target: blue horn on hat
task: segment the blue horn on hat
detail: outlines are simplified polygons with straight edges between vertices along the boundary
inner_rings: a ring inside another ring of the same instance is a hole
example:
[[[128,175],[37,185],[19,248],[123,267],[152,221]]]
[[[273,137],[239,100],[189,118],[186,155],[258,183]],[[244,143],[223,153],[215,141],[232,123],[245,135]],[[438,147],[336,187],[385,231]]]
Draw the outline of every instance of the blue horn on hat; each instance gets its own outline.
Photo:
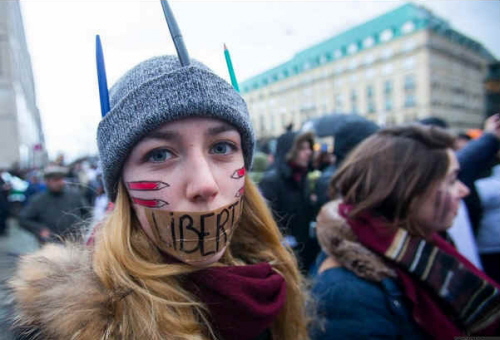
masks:
[[[97,72],[99,92],[100,97],[101,113],[103,118],[109,111],[110,109],[107,81],[105,66],[103,52],[100,37],[99,35],[96,35],[96,58]]]

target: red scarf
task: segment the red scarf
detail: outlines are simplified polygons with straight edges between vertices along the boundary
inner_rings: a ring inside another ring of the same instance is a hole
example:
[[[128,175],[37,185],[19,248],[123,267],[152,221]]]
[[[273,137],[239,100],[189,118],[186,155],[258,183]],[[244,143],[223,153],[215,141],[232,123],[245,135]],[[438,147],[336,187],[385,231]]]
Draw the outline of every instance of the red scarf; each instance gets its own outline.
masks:
[[[293,162],[289,162],[288,164],[291,169],[292,173],[292,179],[296,182],[301,182],[304,176],[306,176],[308,171],[308,168],[303,166],[297,165],[297,164]]]
[[[221,339],[228,340],[236,339],[241,340],[249,340],[254,339],[269,329],[278,314],[286,301],[286,284],[284,278],[272,269],[267,262],[253,265],[224,267],[210,267],[193,273],[189,276],[194,284],[193,292],[206,304],[209,309],[213,327]]]
[[[363,213],[354,219],[348,217],[354,207],[346,204],[340,204],[339,214],[344,217],[357,237],[359,242],[393,263],[406,296],[412,304],[412,314],[415,321],[433,338],[441,340],[453,340],[455,336],[474,335],[496,335],[500,330],[500,307],[499,286],[460,254],[450,245],[436,234],[430,241],[409,234],[403,229],[391,230],[383,219],[374,217],[368,213]]]

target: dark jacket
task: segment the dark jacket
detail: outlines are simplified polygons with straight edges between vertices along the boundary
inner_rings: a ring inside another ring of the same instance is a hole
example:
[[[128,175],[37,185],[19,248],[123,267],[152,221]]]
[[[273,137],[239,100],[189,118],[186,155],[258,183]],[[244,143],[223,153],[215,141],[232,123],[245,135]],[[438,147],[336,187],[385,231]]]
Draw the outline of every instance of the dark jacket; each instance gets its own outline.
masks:
[[[72,189],[65,188],[61,193],[55,194],[48,191],[35,194],[27,206],[21,211],[20,218],[20,222],[21,226],[38,236],[42,228],[48,228],[54,234],[62,236],[66,236],[75,230],[75,224],[87,217],[88,208],[88,204],[80,193]]]
[[[309,134],[298,135],[293,132],[287,132],[278,139],[276,156],[274,166],[265,173],[259,184],[259,188],[266,199],[274,215],[276,222],[284,234],[294,236],[298,244],[295,249],[303,267],[306,269],[312,264],[319,250],[319,247],[314,239],[309,237],[309,227],[314,218],[313,205],[310,198],[309,182],[305,173],[299,182],[293,179],[293,171],[287,161],[287,155],[294,154],[294,148],[299,145],[301,141],[311,139],[313,135]]]
[[[352,231],[345,220],[337,214],[338,202],[332,201],[323,207],[317,219],[317,228],[318,238],[325,252],[320,255],[311,273],[313,277],[312,295],[314,300],[312,305],[316,313],[312,318],[318,320],[312,324],[310,333],[312,340],[335,339],[425,339],[425,335],[413,319],[410,310],[410,305],[403,293],[402,288],[398,285],[397,276],[393,269],[379,256],[358,243]],[[327,257],[327,253],[335,257],[340,266],[324,270],[322,273],[318,273],[318,268]]]
[[[317,211],[326,203],[331,200],[329,193],[329,189],[331,180],[337,169],[337,164],[332,164],[325,168],[316,182],[315,188],[315,192],[317,197]]]
[[[341,339],[425,339],[423,335],[411,318],[406,301],[400,288],[395,280],[389,277],[379,282],[372,282],[360,278],[350,271],[341,267],[326,270],[320,274],[314,273],[313,287],[311,291],[316,307],[315,321],[310,332],[311,340]],[[327,257],[323,252],[318,259],[318,265]]]
[[[467,207],[469,218],[475,233],[478,231],[482,215],[482,210],[480,198],[475,187],[474,182],[478,179],[485,176],[487,172],[494,164],[495,156],[500,148],[500,142],[492,133],[486,133],[478,139],[471,141],[462,149],[456,153],[458,161],[460,165],[460,172],[458,177],[470,190],[470,194],[463,199]]]

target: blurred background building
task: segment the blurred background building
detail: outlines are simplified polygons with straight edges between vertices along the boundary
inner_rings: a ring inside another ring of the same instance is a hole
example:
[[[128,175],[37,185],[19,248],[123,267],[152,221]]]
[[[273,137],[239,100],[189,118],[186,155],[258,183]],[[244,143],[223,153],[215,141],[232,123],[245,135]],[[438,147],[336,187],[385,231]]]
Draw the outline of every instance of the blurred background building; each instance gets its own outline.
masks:
[[[44,138],[40,116],[37,106],[32,70],[31,59],[27,47],[19,1],[0,1],[0,146],[0,168],[9,168],[16,165],[21,168],[30,168],[44,165],[47,156],[44,144]]]
[[[486,97],[486,115],[490,116],[496,113],[500,112],[500,62],[497,62],[490,65],[488,75],[486,79],[485,85]]]
[[[433,115],[443,118],[456,130],[481,127],[486,115],[486,91],[485,82],[487,76],[496,72],[489,66],[497,60],[482,45],[450,27],[447,21],[435,15],[429,10],[416,4],[408,3],[363,24],[355,27],[298,53],[292,59],[242,83],[240,87],[249,107],[258,138],[276,136],[282,133],[286,125],[293,123],[296,129],[309,119],[328,113],[358,113],[380,124],[389,126],[413,121]]]

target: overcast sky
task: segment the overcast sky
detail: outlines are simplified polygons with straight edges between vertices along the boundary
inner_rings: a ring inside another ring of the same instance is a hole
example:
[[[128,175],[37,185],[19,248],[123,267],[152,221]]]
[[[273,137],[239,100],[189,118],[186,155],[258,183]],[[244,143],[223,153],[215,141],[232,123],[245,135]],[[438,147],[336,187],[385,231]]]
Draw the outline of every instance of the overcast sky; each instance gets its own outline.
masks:
[[[175,54],[175,49],[169,35],[159,0],[66,0],[62,1],[22,0],[22,5],[28,48],[31,54],[39,108],[41,112],[47,145],[51,158],[61,151],[70,159],[82,155],[96,152],[95,133],[100,117],[100,111],[95,68],[95,34],[100,34],[103,44],[109,85],[113,84],[124,72],[146,58],[163,54]],[[191,57],[201,60],[225,79],[229,79],[223,55],[223,43],[227,43],[239,82],[290,59],[297,52],[334,35],[386,12],[405,3],[401,1],[184,1],[170,1]],[[448,21],[454,28],[481,43],[498,58],[500,54],[500,1],[418,1]]]

